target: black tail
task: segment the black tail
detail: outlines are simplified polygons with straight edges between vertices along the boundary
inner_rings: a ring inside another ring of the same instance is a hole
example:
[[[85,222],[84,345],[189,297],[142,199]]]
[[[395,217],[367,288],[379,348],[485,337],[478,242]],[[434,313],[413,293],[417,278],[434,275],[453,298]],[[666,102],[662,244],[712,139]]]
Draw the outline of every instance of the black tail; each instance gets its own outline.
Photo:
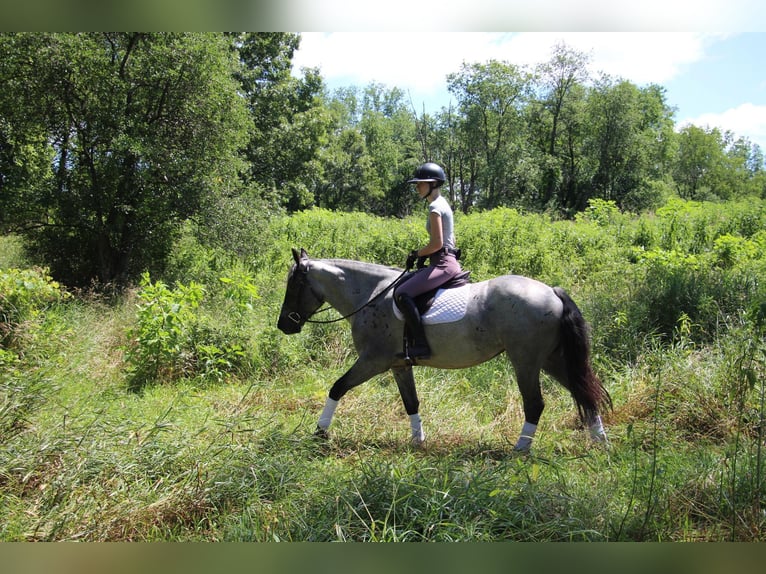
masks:
[[[582,421],[586,423],[605,408],[611,408],[612,403],[610,395],[592,369],[590,358],[589,328],[580,310],[568,294],[561,287],[554,287],[554,291],[564,305],[561,321],[561,340],[560,344],[563,351],[570,391],[573,397]]]

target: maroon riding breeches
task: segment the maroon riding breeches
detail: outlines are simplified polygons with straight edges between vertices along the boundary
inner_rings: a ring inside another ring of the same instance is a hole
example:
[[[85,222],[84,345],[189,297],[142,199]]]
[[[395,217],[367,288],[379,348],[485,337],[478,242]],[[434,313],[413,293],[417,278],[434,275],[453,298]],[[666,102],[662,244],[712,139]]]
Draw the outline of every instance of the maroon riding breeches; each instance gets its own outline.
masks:
[[[461,267],[454,254],[442,251],[431,256],[429,266],[423,268],[415,272],[411,277],[407,279],[395,289],[395,297],[404,294],[414,297],[438,287],[462,271]]]

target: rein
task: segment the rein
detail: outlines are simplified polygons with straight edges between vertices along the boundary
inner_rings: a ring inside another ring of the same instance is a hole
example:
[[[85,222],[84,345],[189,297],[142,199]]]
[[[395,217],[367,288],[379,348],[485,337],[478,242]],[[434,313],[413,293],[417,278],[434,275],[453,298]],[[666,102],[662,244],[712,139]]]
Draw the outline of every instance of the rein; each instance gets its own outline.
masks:
[[[400,275],[381,291],[353,312],[335,319],[325,320],[314,320],[307,318],[305,322],[317,324],[329,324],[341,321],[350,318],[370,305],[398,284],[401,279],[410,271],[406,268]],[[315,312],[314,315],[318,313],[327,311],[333,308],[328,306]]]

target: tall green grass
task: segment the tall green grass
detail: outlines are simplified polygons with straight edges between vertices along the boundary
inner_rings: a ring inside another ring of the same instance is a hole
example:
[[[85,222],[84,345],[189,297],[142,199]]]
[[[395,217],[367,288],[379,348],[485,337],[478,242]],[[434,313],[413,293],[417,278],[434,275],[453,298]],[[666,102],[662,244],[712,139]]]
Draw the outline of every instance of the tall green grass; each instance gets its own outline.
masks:
[[[530,275],[568,289],[592,325],[596,368],[616,403],[606,418],[611,450],[589,444],[566,391],[544,378],[545,409],[532,455],[519,457],[511,451],[524,417],[511,370],[502,358],[462,371],[418,370],[416,374],[428,443],[422,452],[410,449],[408,422],[393,379],[385,374],[352,391],[340,404],[329,442],[316,441],[311,434],[328,388],[354,361],[346,325],[314,325],[288,338],[275,328],[292,247],[305,247],[313,257],[350,257],[400,266],[408,251],[426,240],[421,217],[387,221],[362,214],[334,214],[319,210],[273,219],[263,228],[258,245],[222,247],[196,240],[191,226],[178,243],[167,273],[109,299],[87,294],[34,301],[30,320],[14,323],[18,336],[3,343],[0,367],[0,540],[452,541],[457,540],[593,541],[762,540],[764,523],[763,417],[766,370],[764,268],[764,202],[705,204],[672,201],[652,215],[632,216],[598,201],[576,221],[558,221],[505,209],[458,217],[456,225],[465,265],[477,281],[506,271]],[[28,266],[15,239],[0,237],[0,275]],[[237,361],[205,363],[203,350],[238,345]],[[184,289],[196,282],[202,295],[184,314]],[[30,282],[32,291],[51,289],[50,281]],[[173,341],[153,340],[164,328]],[[155,311],[176,316],[159,322]]]

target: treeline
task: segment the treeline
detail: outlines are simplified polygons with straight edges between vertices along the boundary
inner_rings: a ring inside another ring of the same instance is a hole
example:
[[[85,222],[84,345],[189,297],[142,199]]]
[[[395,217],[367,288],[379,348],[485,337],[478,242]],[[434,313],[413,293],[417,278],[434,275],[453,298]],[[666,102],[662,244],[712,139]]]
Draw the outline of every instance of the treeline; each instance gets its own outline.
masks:
[[[252,250],[258,250],[258,231],[271,214],[298,211],[315,206],[338,211],[363,211],[382,216],[407,216],[417,205],[405,182],[416,165],[427,159],[444,164],[448,178],[446,190],[456,209],[467,212],[504,206],[573,218],[594,200],[613,201],[621,210],[639,211],[658,207],[671,195],[694,200],[725,200],[766,195],[766,174],[762,150],[744,138],[712,128],[692,126],[674,131],[674,111],[660,85],[639,86],[611,76],[588,77],[587,56],[564,45],[554,46],[549,60],[529,69],[498,61],[467,63],[444,79],[457,105],[432,113],[418,110],[401,89],[374,84],[328,92],[318,69],[306,69],[296,78],[290,68],[301,36],[287,33],[177,34],[160,33],[6,34],[0,35],[0,229],[18,233],[54,276],[70,285],[128,283],[145,271],[161,271],[181,223],[193,219],[203,241],[242,250],[244,233],[251,234]]]

